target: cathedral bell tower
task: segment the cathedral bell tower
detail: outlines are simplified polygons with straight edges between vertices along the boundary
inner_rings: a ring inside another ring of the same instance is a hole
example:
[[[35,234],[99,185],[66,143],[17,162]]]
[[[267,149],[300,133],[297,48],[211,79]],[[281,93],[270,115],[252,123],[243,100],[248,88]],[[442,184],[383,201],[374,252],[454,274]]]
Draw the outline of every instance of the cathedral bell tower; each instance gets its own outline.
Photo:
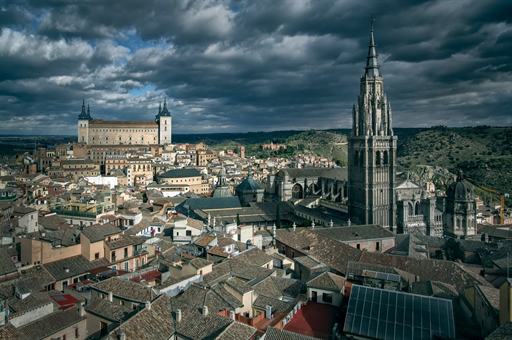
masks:
[[[358,220],[363,224],[377,224],[392,230],[396,232],[396,217],[395,176],[397,141],[397,137],[393,136],[391,108],[383,91],[383,77],[380,76],[373,31],[373,16],[371,21],[371,35],[365,71],[360,81],[360,94],[352,110],[353,120],[352,133],[348,140],[348,175],[349,215],[352,220]]]
[[[89,142],[89,123],[92,119],[90,112],[89,106],[88,104],[87,111],[86,113],[85,106],[85,101],[83,100],[82,110],[78,118],[78,142],[88,144]]]

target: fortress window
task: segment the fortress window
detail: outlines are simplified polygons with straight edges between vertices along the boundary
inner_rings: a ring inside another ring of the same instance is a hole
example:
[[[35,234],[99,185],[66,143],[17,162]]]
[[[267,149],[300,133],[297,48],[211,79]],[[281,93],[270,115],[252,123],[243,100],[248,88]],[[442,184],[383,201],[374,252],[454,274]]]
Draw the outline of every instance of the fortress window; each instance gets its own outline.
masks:
[[[119,137],[119,141],[121,141],[122,137],[120,135]]]
[[[95,136],[92,136],[92,140],[94,141],[95,140]]]
[[[164,130],[167,131],[167,127],[166,125]]]

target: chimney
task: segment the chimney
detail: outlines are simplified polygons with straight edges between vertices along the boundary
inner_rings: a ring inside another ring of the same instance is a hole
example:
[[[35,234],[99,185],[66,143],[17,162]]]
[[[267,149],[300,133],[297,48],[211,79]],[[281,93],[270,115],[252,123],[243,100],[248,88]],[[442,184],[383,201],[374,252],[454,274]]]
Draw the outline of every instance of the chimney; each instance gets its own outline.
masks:
[[[151,310],[151,302],[150,301],[146,301],[145,306],[147,310]]]
[[[230,311],[230,318],[235,321],[235,312],[234,311]]]
[[[202,312],[203,316],[207,316],[208,314],[208,308],[207,306],[203,306],[203,308]]]
[[[86,315],[85,309],[83,305],[80,305],[78,310],[80,318],[81,317],[85,317]]]
[[[113,302],[113,293],[112,292],[108,292],[108,301]]]
[[[178,309],[176,313],[176,320],[178,323],[181,322],[182,317],[182,313],[180,309]]]

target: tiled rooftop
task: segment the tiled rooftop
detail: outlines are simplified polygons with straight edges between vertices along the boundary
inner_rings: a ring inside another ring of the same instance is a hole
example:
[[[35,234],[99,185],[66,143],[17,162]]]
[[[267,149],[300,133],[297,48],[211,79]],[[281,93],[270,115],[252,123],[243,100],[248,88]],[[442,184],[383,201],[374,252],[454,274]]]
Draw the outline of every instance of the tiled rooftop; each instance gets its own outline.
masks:
[[[152,289],[141,284],[134,282],[121,279],[116,277],[112,277],[112,278],[102,281],[91,286],[91,288],[107,293],[112,292],[114,296],[116,296],[120,298],[138,302],[143,302],[150,301],[157,296],[152,291]]]
[[[115,322],[119,322],[121,320],[125,320],[131,316],[136,311],[131,308],[116,304],[100,298],[96,298],[90,301],[86,307],[86,311],[97,315]]]
[[[80,317],[77,308],[72,308],[65,310],[60,310],[23,326],[18,330],[28,338],[33,339],[44,339],[49,337],[62,329],[69,327],[85,319],[85,317]]]
[[[259,266],[262,266],[272,261],[272,257],[261,250],[255,247],[245,251],[237,255],[232,257],[233,260],[243,261],[242,262]]]

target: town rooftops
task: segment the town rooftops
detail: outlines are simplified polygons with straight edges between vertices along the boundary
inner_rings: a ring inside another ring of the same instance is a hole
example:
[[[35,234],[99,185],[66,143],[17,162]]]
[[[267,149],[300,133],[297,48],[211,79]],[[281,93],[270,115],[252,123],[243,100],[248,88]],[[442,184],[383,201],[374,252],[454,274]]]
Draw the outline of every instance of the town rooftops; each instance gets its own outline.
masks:
[[[42,265],[52,276],[57,281],[61,280],[75,276],[81,275],[87,272],[92,269],[108,263],[104,258],[93,262],[91,262],[81,255],[74,256]]]
[[[213,262],[203,259],[199,258],[195,258],[191,260],[190,259],[190,264],[197,269],[200,269],[213,264]]]
[[[23,326],[18,330],[28,338],[33,339],[43,339],[51,337],[54,334],[87,318],[85,316],[81,317],[76,308],[71,308],[64,310],[60,310]]]
[[[23,207],[15,207],[14,210],[14,215],[21,216],[31,213],[36,212],[37,210],[33,208],[27,207],[21,206]]]
[[[121,320],[125,320],[136,311],[131,308],[127,307],[117,304],[111,302],[104,299],[95,298],[87,304],[86,309],[87,312],[92,313],[103,318],[105,318],[114,322],[118,322]]]
[[[332,291],[336,292],[340,292],[343,288],[345,283],[345,278],[328,272],[324,272],[307,282],[308,288],[315,288]]]
[[[174,169],[166,172],[162,174],[158,175],[158,177],[163,178],[181,178],[198,177],[202,177],[202,175],[198,170],[194,169]]]
[[[151,306],[145,308],[124,322],[110,333],[108,339],[120,339],[123,332],[127,339],[149,340],[156,339],[170,339],[175,332],[173,316],[176,312],[171,309],[170,299],[167,295],[163,294],[149,304]]]
[[[93,289],[107,293],[112,292],[114,296],[119,298],[142,303],[150,301],[157,295],[152,293],[152,289],[141,284],[134,282],[121,279],[116,277],[112,277],[112,278],[102,281],[91,286],[91,289]]]
[[[266,330],[265,340],[319,340],[319,338],[316,338],[308,336],[298,333],[291,332],[286,330],[276,328],[269,326]]]
[[[379,225],[357,225],[359,226],[344,227],[322,228],[316,228],[314,232],[340,242],[345,242],[366,240],[375,239],[394,238],[397,236],[388,230]]]
[[[257,329],[248,325],[243,324],[239,322],[232,322],[228,327],[220,336],[215,339],[218,340],[235,340],[252,339],[256,333]]]
[[[82,230],[82,234],[88,238],[90,242],[96,242],[104,240],[106,236],[117,234],[122,232],[121,229],[109,223],[102,225],[94,225],[87,227]]]
[[[246,263],[262,266],[272,261],[273,258],[269,255],[267,254],[263,251],[257,248],[252,248],[250,249],[245,251],[237,255],[232,257],[233,260],[237,260]]]
[[[176,209],[179,212],[184,214],[189,210],[209,210],[228,209],[232,209],[241,208],[240,202],[237,196],[230,197],[221,197],[199,198],[189,198],[185,201],[177,206]]]

